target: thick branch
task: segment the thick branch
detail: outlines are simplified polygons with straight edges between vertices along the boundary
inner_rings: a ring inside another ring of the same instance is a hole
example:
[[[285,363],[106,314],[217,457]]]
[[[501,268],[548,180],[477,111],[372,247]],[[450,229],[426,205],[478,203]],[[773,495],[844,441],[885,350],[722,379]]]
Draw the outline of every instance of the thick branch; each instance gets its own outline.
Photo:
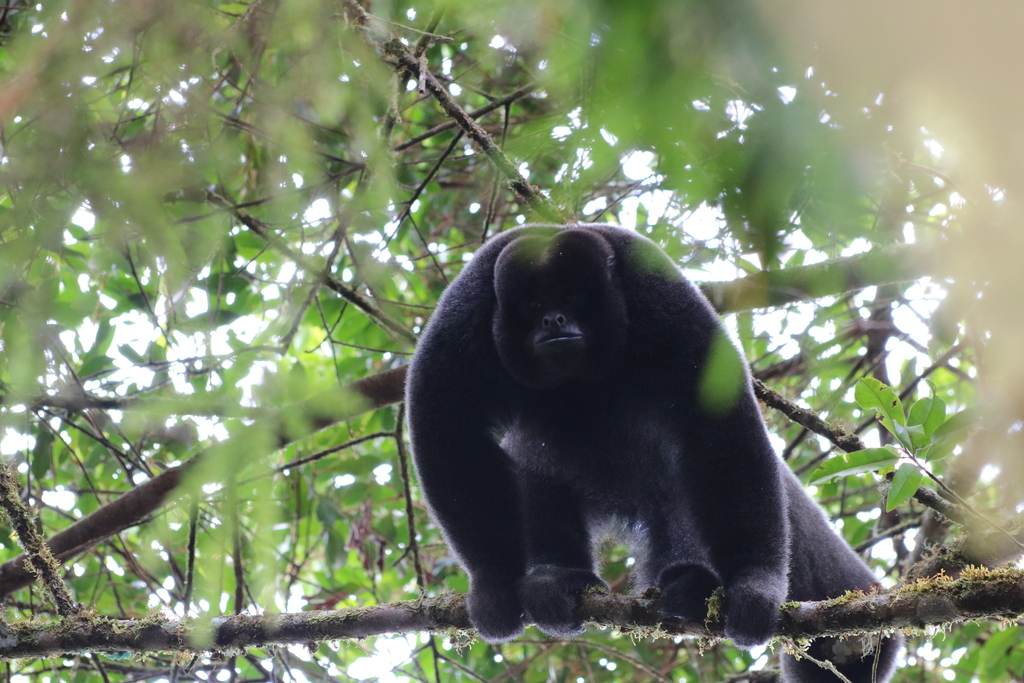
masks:
[[[830,260],[815,264],[772,271],[761,271],[738,280],[722,283],[704,283],[700,287],[718,311],[724,313],[767,307],[775,307],[855,290],[874,285],[888,284],[915,279],[930,274],[930,248],[919,245],[898,245],[875,250],[851,257]]]
[[[154,617],[138,620],[76,617],[49,624],[29,623],[10,624],[12,637],[0,643],[0,658],[41,657],[69,652],[211,651],[271,645],[305,644],[386,634],[470,628],[463,595],[449,595],[362,608],[267,615],[241,615],[185,622]],[[958,580],[925,580],[885,593],[851,596],[823,602],[790,604],[784,609],[777,635],[789,638],[853,635],[892,629],[912,629],[983,619],[1016,619],[1024,614],[1024,572],[1016,568],[991,571],[978,570]],[[622,629],[635,637],[666,636],[722,636],[721,623],[661,621],[655,598],[592,594],[583,597],[577,613],[591,625]]]

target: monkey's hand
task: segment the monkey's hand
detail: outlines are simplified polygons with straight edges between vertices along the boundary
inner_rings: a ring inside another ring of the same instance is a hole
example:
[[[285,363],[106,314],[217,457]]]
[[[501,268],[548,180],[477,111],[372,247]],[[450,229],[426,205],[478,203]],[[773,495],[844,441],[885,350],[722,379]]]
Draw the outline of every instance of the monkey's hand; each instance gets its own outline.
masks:
[[[738,646],[746,649],[765,644],[774,633],[780,616],[780,607],[784,599],[786,590],[785,577],[776,577],[765,572],[751,573],[740,576],[725,586],[724,614],[725,618],[725,634]]]
[[[467,598],[467,607],[470,620],[480,637],[491,644],[512,641],[524,632],[524,610],[516,589],[516,580],[512,578],[477,577],[471,578],[471,588]]]
[[[585,630],[583,622],[575,613],[581,595],[589,589],[595,588],[606,592],[610,589],[605,582],[590,570],[549,565],[539,565],[530,569],[526,576],[519,581],[519,592],[528,617],[543,633],[560,638],[567,638],[578,635]]]

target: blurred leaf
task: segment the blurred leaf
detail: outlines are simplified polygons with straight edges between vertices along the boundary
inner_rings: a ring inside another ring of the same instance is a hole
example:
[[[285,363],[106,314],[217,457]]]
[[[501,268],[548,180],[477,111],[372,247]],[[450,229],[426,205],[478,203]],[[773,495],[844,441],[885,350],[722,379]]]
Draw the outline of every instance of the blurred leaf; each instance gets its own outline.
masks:
[[[837,477],[868,472],[877,471],[894,465],[898,460],[899,456],[888,448],[872,448],[832,457],[811,474],[810,483],[815,484]]]

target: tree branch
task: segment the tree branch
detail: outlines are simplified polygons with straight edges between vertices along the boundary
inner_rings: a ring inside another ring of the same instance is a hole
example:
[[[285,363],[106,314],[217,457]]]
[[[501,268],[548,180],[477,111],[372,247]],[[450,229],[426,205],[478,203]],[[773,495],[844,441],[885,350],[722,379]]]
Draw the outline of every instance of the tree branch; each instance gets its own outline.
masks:
[[[830,260],[811,265],[771,271],[761,271],[738,280],[721,283],[701,283],[701,289],[721,314],[757,308],[776,307],[791,303],[844,293],[870,286],[888,284],[916,279],[931,274],[929,267],[932,263],[930,247],[915,244],[885,247],[851,257]]]
[[[137,620],[79,616],[52,623],[27,622],[10,625],[11,635],[0,642],[0,659],[49,656],[69,652],[98,652],[211,651],[271,645],[307,644],[388,634],[470,629],[463,595],[447,595],[362,608],[263,615],[240,615],[185,621],[152,617]],[[914,629],[984,619],[1015,619],[1024,614],[1024,571],[1013,568],[993,570],[972,570],[956,581],[944,576],[915,582],[887,592],[843,596],[831,601],[786,604],[776,635],[790,639],[860,635],[881,630]],[[592,626],[616,628],[640,638],[682,635],[721,637],[723,632],[720,621],[685,622],[678,620],[662,620],[657,611],[657,598],[602,594],[583,595],[576,613]]]

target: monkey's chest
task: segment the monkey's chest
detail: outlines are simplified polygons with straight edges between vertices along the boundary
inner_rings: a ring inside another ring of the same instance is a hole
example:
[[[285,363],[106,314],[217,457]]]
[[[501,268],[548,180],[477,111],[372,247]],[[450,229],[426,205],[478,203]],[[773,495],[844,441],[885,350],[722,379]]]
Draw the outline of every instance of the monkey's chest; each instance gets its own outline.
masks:
[[[502,447],[518,468],[525,472],[537,474],[558,480],[585,495],[612,496],[630,491],[646,491],[653,494],[677,480],[679,459],[685,446],[671,421],[655,407],[648,405],[626,405],[613,400],[599,405],[538,405],[522,414],[510,425],[501,442]]]

